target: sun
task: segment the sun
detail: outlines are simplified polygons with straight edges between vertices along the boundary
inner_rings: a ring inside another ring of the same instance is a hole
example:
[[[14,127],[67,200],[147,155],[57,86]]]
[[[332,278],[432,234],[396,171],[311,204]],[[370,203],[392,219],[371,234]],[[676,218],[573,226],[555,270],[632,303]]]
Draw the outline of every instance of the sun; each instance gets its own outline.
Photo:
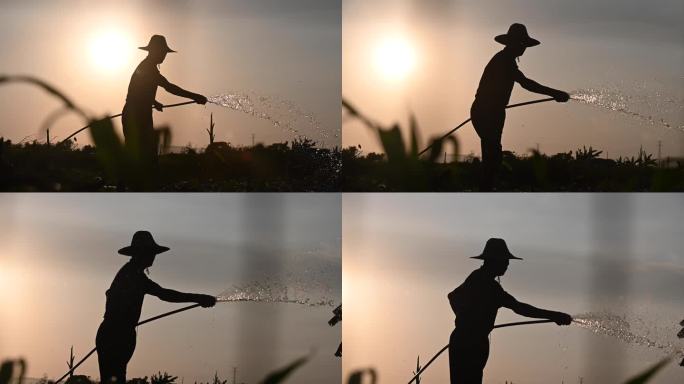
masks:
[[[120,70],[126,66],[130,61],[134,50],[134,45],[129,37],[123,33],[115,30],[109,30],[98,33],[91,38],[89,47],[91,60],[94,66],[99,70],[107,72],[115,72]]]
[[[387,38],[381,41],[376,47],[374,61],[375,67],[382,75],[391,80],[402,80],[414,69],[416,62],[416,54],[412,45],[408,39],[396,35],[395,37]]]

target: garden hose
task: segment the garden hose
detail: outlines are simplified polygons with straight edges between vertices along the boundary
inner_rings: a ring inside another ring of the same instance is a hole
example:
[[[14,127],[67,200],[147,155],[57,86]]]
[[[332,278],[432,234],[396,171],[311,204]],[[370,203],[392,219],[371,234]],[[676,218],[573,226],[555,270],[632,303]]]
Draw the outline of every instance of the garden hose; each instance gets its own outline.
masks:
[[[93,121],[89,124],[79,129],[71,134],[67,137],[65,139],[61,140],[59,144],[61,144],[65,142],[84,130],[90,127],[93,123],[106,120],[111,119],[122,116],[122,113],[110,116],[97,120]],[[163,106],[163,108],[169,108],[196,103],[196,101],[189,101],[185,102],[179,103]]]
[[[535,320],[531,321],[527,321],[506,323],[493,326],[494,329],[521,325],[538,324],[545,323],[549,323],[554,322],[551,320]],[[445,351],[450,346],[448,344],[440,350],[428,361],[426,365],[419,370],[408,383],[409,384],[413,383],[430,365],[433,361]]]
[[[417,156],[420,156],[431,148],[436,143],[442,141],[453,133],[461,127],[472,120],[469,118],[460,124],[454,128],[438,139],[434,141],[427,147],[420,152]],[[544,102],[555,100],[554,98],[550,97],[551,98],[546,98],[508,105],[504,109],[508,109],[526,105],[534,104]]]
[[[136,326],[139,326],[152,321],[175,314],[181,312],[201,306],[198,304],[194,304],[189,306],[188,306],[158,315],[144,320],[139,322]],[[64,375],[54,382],[54,384],[58,384],[59,383],[70,374],[84,362],[96,351],[96,347],[95,347],[67,372]],[[182,104],[188,104],[187,102]]]

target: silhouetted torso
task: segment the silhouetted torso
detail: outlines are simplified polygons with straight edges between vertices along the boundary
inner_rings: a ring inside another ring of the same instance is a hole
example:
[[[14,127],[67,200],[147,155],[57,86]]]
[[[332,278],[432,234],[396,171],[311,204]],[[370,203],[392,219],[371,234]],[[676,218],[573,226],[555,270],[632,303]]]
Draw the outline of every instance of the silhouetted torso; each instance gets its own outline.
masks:
[[[155,289],[159,289],[159,286],[138,269],[129,261],[120,269],[106,293],[106,310],[104,316],[105,322],[112,324],[119,328],[134,328],[139,321],[144,298],[145,294],[150,292]]]
[[[137,67],[132,76],[129,84],[126,102],[126,107],[140,108],[150,113],[156,96],[157,87],[168,81],[162,76],[157,67],[151,60],[145,58]]]
[[[516,300],[505,291],[498,282],[481,268],[472,272],[464,282],[449,295],[450,303],[456,316],[455,324],[457,333],[469,337],[478,338],[482,337],[486,338],[493,328],[498,309]]]
[[[515,57],[503,49],[493,57],[486,66],[480,81],[473,106],[484,109],[503,109],[508,105],[515,80],[518,71],[518,67],[515,61]]]

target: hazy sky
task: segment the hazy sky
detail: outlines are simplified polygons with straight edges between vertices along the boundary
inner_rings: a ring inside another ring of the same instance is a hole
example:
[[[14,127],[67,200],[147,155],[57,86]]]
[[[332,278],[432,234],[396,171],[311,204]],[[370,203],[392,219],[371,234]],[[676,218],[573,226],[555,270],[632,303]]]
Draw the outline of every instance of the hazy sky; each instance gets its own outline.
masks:
[[[680,253],[684,245],[680,225],[684,217],[680,208],[684,200],[681,195],[621,194],[495,194],[346,194],[343,198],[343,291],[345,314],[343,375],[347,378],[351,370],[368,367],[377,368],[381,383],[407,382],[410,378],[419,354],[422,365],[448,342],[454,318],[445,296],[482,263],[467,257],[480,254],[488,237],[503,237],[513,253],[525,260],[512,262],[501,282],[504,288],[519,300],[544,308],[563,311],[574,315],[594,311],[603,311],[626,316],[634,332],[648,336],[659,342],[674,343],[683,350],[684,344],[675,337],[681,317],[681,293],[684,289],[684,256]],[[633,346],[574,326],[564,327],[547,324],[496,330],[491,334],[491,352],[484,382],[575,383],[581,375],[587,383],[618,382],[661,358],[661,354],[645,348]],[[445,353],[428,370],[422,378],[427,382],[448,382],[448,359]],[[681,368],[673,363],[653,382],[671,383],[681,376]],[[506,309],[501,309],[496,323],[516,321],[522,318]]]
[[[386,124],[399,121],[406,129],[409,112],[415,113],[424,140],[443,134],[467,118],[482,71],[491,57],[504,47],[493,40],[494,36],[505,33],[512,22],[523,22],[531,35],[541,41],[541,45],[531,48],[520,58],[519,67],[527,76],[543,84],[570,92],[591,88],[612,91],[611,101],[624,104],[633,112],[680,127],[679,131],[649,124],[643,119],[572,101],[566,104],[552,102],[509,110],[503,137],[503,148],[523,153],[537,146],[544,152],[553,154],[592,145],[612,157],[636,155],[640,146],[656,155],[660,139],[663,155],[682,156],[684,152],[684,32],[681,21],[684,16],[684,4],[678,0],[638,1],[544,1],[538,0],[492,1],[344,0],[343,5],[343,96],[371,118]],[[361,145],[365,152],[378,151],[377,139],[366,128],[355,122],[344,122],[343,145]],[[479,153],[479,140],[469,123],[458,132],[462,154]],[[516,85],[510,102],[520,102],[545,97],[525,91]]]
[[[103,194],[4,194],[0,200],[0,322],[0,357],[26,357],[29,377],[60,377],[67,369],[65,363],[72,344],[78,359],[94,346],[96,331],[104,313],[105,293],[116,273],[129,258],[117,254],[118,249],[129,244],[134,230],[149,229],[158,243],[169,246],[171,250],[157,257],[149,277],[164,287],[190,292],[217,294],[234,286],[253,282],[280,281],[300,297],[331,298],[338,304],[341,300],[340,219],[341,197],[333,194],[151,194],[107,195]],[[341,337],[341,327],[332,328],[326,323],[332,316],[332,307],[309,307],[294,304],[218,303],[214,309],[195,309],[142,326],[138,330],[137,349],[128,368],[128,377],[141,377],[165,370],[190,382],[211,380],[215,371],[223,378],[232,377],[232,367],[238,367],[238,379],[253,384],[271,370],[285,365],[302,356],[312,354],[313,358],[292,377],[293,382],[339,382],[341,362],[333,356]],[[182,306],[147,297],[144,304],[142,318],[147,318]],[[97,360],[93,356],[77,373],[98,377]]]
[[[136,47],[145,46],[153,34],[165,35],[169,44],[177,53],[168,55],[161,67],[161,73],[174,83],[189,90],[209,96],[231,92],[244,92],[287,100],[319,121],[322,133],[310,127],[300,127],[302,133],[329,146],[339,143],[341,79],[341,1],[293,0],[286,3],[277,0],[185,1],[69,1],[4,1],[0,15],[0,74],[27,74],[46,79],[94,114],[109,115],[120,113],[125,100],[129,79],[135,67],[147,54]],[[155,113],[155,125],[169,124],[173,129],[173,145],[206,146],[210,112],[214,114],[216,140],[242,145],[251,143],[253,133],[258,142],[272,143],[293,140],[293,135],[286,130],[272,127],[269,122],[216,106],[192,105]],[[17,142],[26,136],[38,134],[40,122],[60,104],[34,88],[22,84],[0,87],[0,115],[4,121],[0,135]],[[53,134],[61,139],[85,124],[74,117],[65,117],[53,128]],[[160,89],[156,98],[166,104],[185,101]],[[80,135],[79,143],[89,142],[87,135]]]

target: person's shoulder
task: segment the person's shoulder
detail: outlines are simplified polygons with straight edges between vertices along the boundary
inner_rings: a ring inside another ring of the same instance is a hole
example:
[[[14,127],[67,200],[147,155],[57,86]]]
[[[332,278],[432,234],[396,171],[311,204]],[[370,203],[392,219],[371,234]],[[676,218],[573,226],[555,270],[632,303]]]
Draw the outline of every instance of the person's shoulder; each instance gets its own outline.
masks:
[[[464,284],[481,284],[482,281],[484,276],[482,271],[480,267],[471,272],[468,276],[464,282]]]
[[[509,56],[502,50],[494,55],[487,64],[487,68],[490,70],[494,70],[498,71],[504,68],[510,67],[512,65],[516,65],[514,60],[511,61]]]
[[[128,273],[132,270],[132,263],[129,261],[128,260],[119,270],[119,274],[123,274]]]
[[[113,284],[117,284],[126,281],[130,280],[134,272],[131,262],[127,262],[119,269],[113,281]]]
[[[159,70],[156,65],[155,65],[150,61],[146,59],[144,59],[144,60],[140,62],[136,68],[135,73],[141,75],[158,74]]]

